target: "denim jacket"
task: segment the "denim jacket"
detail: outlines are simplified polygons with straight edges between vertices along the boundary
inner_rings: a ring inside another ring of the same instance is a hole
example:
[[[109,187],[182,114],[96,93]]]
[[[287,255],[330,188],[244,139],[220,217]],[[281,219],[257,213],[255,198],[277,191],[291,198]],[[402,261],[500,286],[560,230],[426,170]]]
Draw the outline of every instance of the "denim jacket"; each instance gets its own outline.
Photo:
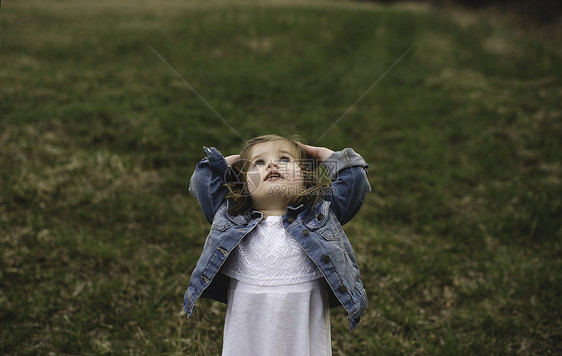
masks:
[[[341,305],[347,310],[350,330],[356,329],[367,303],[367,296],[360,278],[358,265],[351,244],[341,226],[349,221],[357,212],[362,205],[366,195],[371,189],[366,174],[367,165],[361,156],[348,147],[341,151],[333,153],[323,164],[332,181],[323,198],[312,206],[289,206],[282,218],[284,228],[299,244],[321,271],[330,288],[330,307]],[[241,240],[253,230],[263,217],[261,212],[254,211],[244,215],[232,215],[228,213],[229,202],[225,197],[227,190],[223,183],[229,167],[223,156],[214,148],[205,148],[207,157],[198,163],[190,182],[189,191],[198,201],[207,220],[212,224],[201,255],[192,273],[184,299],[183,307],[189,318],[193,313],[195,305],[200,297],[209,298],[226,303],[229,278],[219,272],[225,261]]]

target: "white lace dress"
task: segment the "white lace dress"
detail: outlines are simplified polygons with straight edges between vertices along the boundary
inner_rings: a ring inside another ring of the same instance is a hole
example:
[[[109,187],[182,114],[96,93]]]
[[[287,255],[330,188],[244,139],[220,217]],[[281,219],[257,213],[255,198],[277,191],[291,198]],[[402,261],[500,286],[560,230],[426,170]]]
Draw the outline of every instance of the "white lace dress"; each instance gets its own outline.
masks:
[[[294,239],[286,233],[282,225],[281,216],[271,216],[260,222],[254,231],[243,239],[230,256],[222,270],[225,275],[231,277],[224,331],[223,356],[322,356],[331,355],[330,321],[328,301],[328,287],[320,271]]]

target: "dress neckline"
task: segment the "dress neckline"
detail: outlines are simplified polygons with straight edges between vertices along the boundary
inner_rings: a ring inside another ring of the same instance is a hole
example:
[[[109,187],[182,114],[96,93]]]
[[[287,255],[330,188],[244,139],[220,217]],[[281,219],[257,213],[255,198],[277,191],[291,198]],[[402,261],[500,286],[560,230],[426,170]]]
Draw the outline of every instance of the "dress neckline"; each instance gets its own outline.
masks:
[[[278,216],[272,215],[273,216],[269,216],[260,222],[267,226],[273,226],[282,223],[282,216]]]

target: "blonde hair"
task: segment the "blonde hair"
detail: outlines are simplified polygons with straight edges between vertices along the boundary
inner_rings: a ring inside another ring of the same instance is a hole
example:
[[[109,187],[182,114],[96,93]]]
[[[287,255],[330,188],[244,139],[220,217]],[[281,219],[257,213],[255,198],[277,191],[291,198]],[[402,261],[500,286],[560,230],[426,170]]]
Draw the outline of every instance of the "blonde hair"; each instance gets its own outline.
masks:
[[[275,141],[280,141],[289,143],[294,153],[295,159],[300,168],[303,179],[303,189],[299,189],[294,196],[289,197],[288,206],[296,206],[303,204],[309,206],[320,200],[327,188],[327,184],[322,183],[315,173],[316,167],[314,160],[311,159],[300,144],[301,140],[296,137],[289,138],[278,135],[265,135],[253,138],[247,141],[240,154],[240,158],[232,164],[232,173],[225,183],[228,190],[226,197],[229,201],[229,214],[238,215],[249,211],[252,207],[252,201],[249,193],[247,181],[247,173],[251,163],[250,159],[251,149],[258,144]]]

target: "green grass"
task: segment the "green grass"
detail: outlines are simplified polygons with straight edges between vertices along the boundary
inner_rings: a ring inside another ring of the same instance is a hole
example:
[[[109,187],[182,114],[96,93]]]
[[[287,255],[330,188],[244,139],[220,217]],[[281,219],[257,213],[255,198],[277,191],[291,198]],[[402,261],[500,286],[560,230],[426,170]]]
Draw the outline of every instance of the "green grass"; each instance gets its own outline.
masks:
[[[272,6],[250,1],[230,2],[136,1],[123,5],[108,1],[23,1],[3,3],[0,83],[0,353],[12,355],[59,354],[220,354],[224,305],[202,299],[194,317],[188,321],[181,311],[182,295],[209,228],[195,200],[187,193],[187,182],[206,145],[230,154],[239,151],[242,141],[149,49],[153,46],[245,139],[268,132],[299,134],[312,143],[414,42],[416,46],[319,144],[335,149],[352,146],[370,162],[369,178],[373,189],[359,215],[345,227],[356,250],[370,303],[358,330],[349,334],[343,309],[332,310],[333,355],[561,354],[561,199],[562,75],[559,31],[524,28],[499,16],[453,12],[442,13],[347,2],[274,2]]]

